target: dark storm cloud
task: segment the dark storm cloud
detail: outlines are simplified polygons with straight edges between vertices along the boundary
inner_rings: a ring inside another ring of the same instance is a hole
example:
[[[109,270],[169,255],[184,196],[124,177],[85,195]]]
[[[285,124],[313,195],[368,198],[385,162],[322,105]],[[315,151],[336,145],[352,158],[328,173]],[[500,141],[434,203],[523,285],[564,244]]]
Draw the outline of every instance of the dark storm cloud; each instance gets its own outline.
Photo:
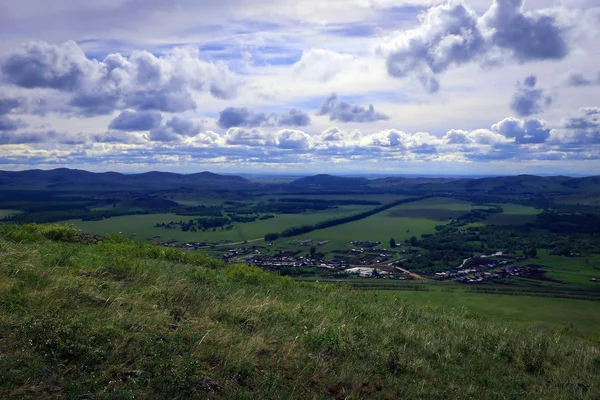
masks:
[[[130,108],[171,112],[178,112],[195,109],[196,105],[193,99],[193,93],[205,91],[218,98],[227,99],[235,95],[240,82],[223,63],[211,63],[201,60],[197,50],[189,48],[175,48],[165,55],[158,57],[146,51],[133,51],[129,57],[124,57],[118,53],[110,54],[101,61],[90,59],[76,43],[70,41],[59,45],[53,45],[42,42],[32,42],[25,44],[9,53],[0,64],[3,82],[25,88],[39,88],[52,89],[70,93],[69,105],[80,109],[83,115],[97,115],[109,113],[117,109]]]
[[[305,126],[310,124],[310,116],[307,114],[297,109],[291,109],[290,111],[282,113],[271,113],[269,114],[260,112],[256,113],[245,107],[228,107],[219,113],[218,125],[222,128],[227,129],[235,127],[253,128],[254,127],[276,127]]]
[[[147,131],[159,125],[162,119],[160,112],[148,111],[144,111],[124,110],[109,124],[109,128],[112,129],[128,131]]]
[[[523,12],[523,0],[496,0],[483,16],[478,17],[476,13],[460,2],[449,1],[447,4],[434,6],[421,15],[419,28],[406,31],[400,31],[383,41],[378,48],[379,52],[385,56],[388,74],[393,77],[402,78],[411,76],[420,81],[428,92],[435,92],[440,88],[436,76],[451,67],[474,61],[488,63],[490,54],[500,52],[505,60],[511,58],[522,63],[533,61],[562,59],[567,55],[569,50],[566,40],[567,29],[560,26],[556,19],[545,10],[537,12]]]
[[[532,75],[527,77],[524,81],[517,84],[517,92],[512,96],[510,107],[514,111],[520,116],[527,116],[540,113],[548,106],[552,103],[552,98],[544,93],[543,89],[536,88],[537,80],[535,76]]]
[[[358,105],[354,105],[339,99],[336,93],[333,93],[327,97],[317,112],[317,115],[328,115],[331,121],[350,122],[356,122],[360,123],[367,122],[372,122],[382,120],[389,120],[388,116],[382,113],[375,111],[373,105],[366,107]]]

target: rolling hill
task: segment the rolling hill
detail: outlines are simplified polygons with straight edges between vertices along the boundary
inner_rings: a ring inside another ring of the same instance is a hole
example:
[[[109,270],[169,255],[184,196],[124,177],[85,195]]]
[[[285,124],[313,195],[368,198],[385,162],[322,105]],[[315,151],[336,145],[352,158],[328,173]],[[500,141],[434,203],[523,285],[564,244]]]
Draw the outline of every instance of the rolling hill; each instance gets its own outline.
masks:
[[[222,175],[206,172],[191,174],[182,174],[154,171],[138,174],[123,174],[114,172],[96,173],[73,169],[62,168],[51,170],[31,170],[15,172],[11,171],[0,171],[0,190],[41,190],[46,189],[67,191],[88,190],[163,190],[183,187],[196,189],[203,188],[212,190],[237,188],[241,190],[255,188],[259,186],[242,177],[229,175]]]

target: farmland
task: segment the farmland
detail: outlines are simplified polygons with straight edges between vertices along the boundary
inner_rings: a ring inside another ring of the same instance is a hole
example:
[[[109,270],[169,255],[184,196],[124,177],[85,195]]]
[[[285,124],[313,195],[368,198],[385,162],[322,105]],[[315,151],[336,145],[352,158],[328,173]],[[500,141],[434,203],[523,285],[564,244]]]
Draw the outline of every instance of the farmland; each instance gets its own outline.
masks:
[[[165,213],[157,214],[133,215],[114,217],[98,221],[67,220],[61,223],[68,224],[74,224],[84,231],[97,234],[119,232],[128,235],[136,234],[137,239],[147,241],[157,240],[157,236],[163,241],[193,242],[202,241],[214,242],[229,239],[233,242],[262,238],[266,233],[287,228],[294,225],[318,222],[325,219],[356,213],[370,207],[353,205],[321,211],[296,214],[281,214],[272,219],[243,223],[235,223],[232,231],[224,231],[220,230],[201,232],[183,232],[179,230],[155,227],[155,223],[167,223],[171,221],[186,220],[191,217]]]
[[[463,201],[445,198],[433,198],[411,203],[406,203],[367,218],[341,225],[315,231],[299,237],[309,237],[315,241],[322,241],[329,240],[328,244],[319,249],[322,253],[337,249],[345,250],[353,247],[350,242],[355,240],[370,241],[380,241],[384,247],[388,247],[389,241],[392,237],[399,242],[410,239],[411,237],[434,233],[436,225],[446,223],[452,215],[459,215],[471,209],[471,203]],[[286,243],[298,237],[278,239],[275,244],[287,248]]]

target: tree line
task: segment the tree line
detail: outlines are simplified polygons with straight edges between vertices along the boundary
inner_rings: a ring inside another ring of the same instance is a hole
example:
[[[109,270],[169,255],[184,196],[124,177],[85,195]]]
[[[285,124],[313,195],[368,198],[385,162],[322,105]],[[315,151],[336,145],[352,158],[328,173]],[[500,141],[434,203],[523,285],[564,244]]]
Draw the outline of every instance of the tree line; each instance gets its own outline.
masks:
[[[419,201],[432,197],[428,195],[420,197],[400,200],[377,207],[367,211],[352,215],[322,221],[315,224],[288,228],[279,233],[269,233],[265,235],[265,240],[272,241],[282,237],[289,237],[308,233],[316,230],[323,229],[363,219],[402,204]]]

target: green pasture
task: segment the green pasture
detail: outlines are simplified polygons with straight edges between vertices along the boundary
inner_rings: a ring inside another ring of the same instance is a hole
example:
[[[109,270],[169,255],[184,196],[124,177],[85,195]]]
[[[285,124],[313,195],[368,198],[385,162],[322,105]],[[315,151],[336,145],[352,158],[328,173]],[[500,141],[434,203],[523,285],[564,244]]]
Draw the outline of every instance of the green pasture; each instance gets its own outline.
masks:
[[[229,239],[233,242],[248,240],[261,239],[267,233],[280,231],[288,227],[297,225],[312,224],[327,219],[334,218],[367,210],[371,206],[360,206],[352,205],[315,212],[296,214],[281,214],[272,219],[258,221],[246,223],[235,223],[233,230],[222,230],[218,228],[214,231],[183,232],[178,229],[169,229],[153,226],[157,223],[167,223],[171,221],[186,221],[193,217],[165,213],[160,214],[133,215],[114,217],[98,221],[68,220],[61,223],[66,224],[74,224],[85,232],[98,234],[120,232],[127,235],[136,234],[136,238],[140,240],[156,240],[156,236],[160,236],[160,240],[173,240],[181,242],[202,241],[208,241],[212,242]]]
[[[0,209],[0,219],[20,213],[22,212],[18,210],[4,209]]]
[[[520,296],[472,293],[463,290],[443,291],[438,289],[430,291],[379,291],[380,295],[407,299],[416,304],[449,311],[451,310],[461,312],[473,318],[513,321],[533,326],[540,326],[550,328],[568,328],[571,324],[580,332],[596,335],[600,334],[600,305],[593,301],[519,295]]]
[[[540,210],[533,207],[510,203],[499,204],[504,211],[500,214],[491,214],[484,222],[489,225],[523,225],[534,221]]]
[[[298,194],[274,193],[261,196],[255,198],[256,201],[267,201],[270,199],[276,199],[282,201],[295,198],[302,199],[315,199],[332,201],[333,200],[352,200],[375,201],[385,204],[415,196],[407,196],[391,194],[312,194]]]
[[[531,261],[541,265],[548,266],[546,275],[550,278],[568,283],[588,285],[593,287],[597,286],[600,287],[600,282],[592,282],[589,278],[596,278],[600,280],[600,254],[585,255],[582,257],[569,257],[553,255],[549,255],[549,250],[545,249],[539,249],[537,258]]]
[[[471,203],[460,200],[445,198],[432,198],[417,202],[403,204],[364,219],[288,238],[281,238],[274,243],[280,248],[306,249],[299,246],[294,246],[291,242],[309,238],[315,241],[329,240],[329,243],[318,248],[319,252],[326,253],[336,250],[345,250],[361,246],[351,245],[351,241],[359,240],[364,241],[379,241],[385,249],[389,246],[389,238],[394,238],[399,243],[414,236],[419,237],[423,234],[435,233],[435,226],[450,221],[448,218],[436,219],[442,212],[446,216],[454,212],[463,214],[472,208]]]

